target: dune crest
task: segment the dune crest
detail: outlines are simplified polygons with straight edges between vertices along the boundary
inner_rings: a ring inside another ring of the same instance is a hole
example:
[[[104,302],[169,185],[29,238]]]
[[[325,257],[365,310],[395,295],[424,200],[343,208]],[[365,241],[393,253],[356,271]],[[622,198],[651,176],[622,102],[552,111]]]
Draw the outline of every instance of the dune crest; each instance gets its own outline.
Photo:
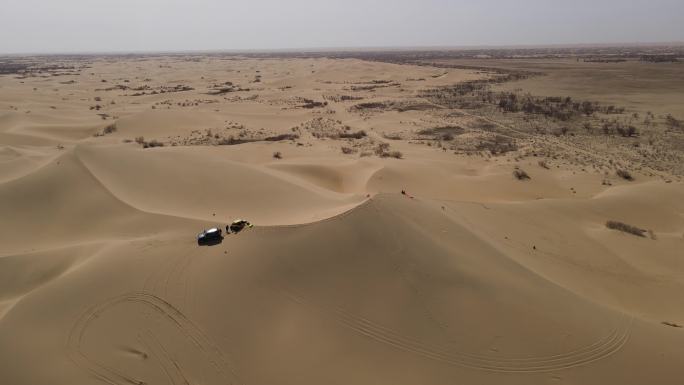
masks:
[[[0,104],[0,384],[108,384],[112,385],[193,384],[496,384],[519,385],[566,384],[680,384],[684,352],[684,263],[684,189],[679,166],[677,119],[582,99],[541,96],[505,87],[515,83],[537,84],[545,79],[531,70],[541,59],[491,60],[496,66],[486,67],[476,58],[461,62],[449,58],[461,51],[317,54],[209,54],[7,58],[0,62]],[[553,57],[578,72],[601,65],[637,71],[643,63],[589,63]],[[225,228],[239,218],[251,225],[231,232]],[[197,234],[216,226],[212,240]]]

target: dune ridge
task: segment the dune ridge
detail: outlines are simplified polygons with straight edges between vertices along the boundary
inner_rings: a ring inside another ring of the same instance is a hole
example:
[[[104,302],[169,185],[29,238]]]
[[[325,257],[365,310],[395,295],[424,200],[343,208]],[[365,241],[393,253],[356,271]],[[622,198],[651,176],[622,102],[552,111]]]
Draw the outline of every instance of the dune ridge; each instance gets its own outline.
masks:
[[[224,58],[199,56],[93,59],[86,73],[41,78],[0,76],[0,154],[0,383],[13,385],[54,384],[445,384],[680,384],[684,342],[684,301],[679,294],[684,290],[684,184],[664,171],[633,170],[633,181],[551,154],[584,150],[561,138],[518,137],[504,122],[475,132],[471,125],[495,122],[478,119],[467,110],[433,105],[424,90],[494,76],[483,70],[330,58]],[[224,227],[240,217],[255,225],[210,246],[199,246],[195,235],[207,227]],[[459,146],[488,144],[491,137],[520,140],[510,153],[458,152]],[[645,229],[642,237],[607,228],[609,219]],[[425,137],[445,130],[453,136]],[[523,169],[530,179],[513,176]]]

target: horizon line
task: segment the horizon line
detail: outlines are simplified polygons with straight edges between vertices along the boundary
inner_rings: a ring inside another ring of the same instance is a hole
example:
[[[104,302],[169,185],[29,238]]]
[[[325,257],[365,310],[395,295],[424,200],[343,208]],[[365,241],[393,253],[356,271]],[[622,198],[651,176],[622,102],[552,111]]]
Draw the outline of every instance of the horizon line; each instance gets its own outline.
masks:
[[[205,54],[228,53],[234,54],[277,53],[317,53],[350,52],[427,51],[437,50],[448,51],[461,51],[474,50],[478,51],[492,49],[546,49],[563,48],[567,49],[574,48],[618,48],[672,46],[679,46],[684,47],[684,40],[682,41],[638,42],[581,43],[521,44],[492,44],[470,45],[430,45],[408,46],[341,46],[319,47],[263,48],[245,49],[182,49],[160,50],[129,50],[95,51],[29,52],[14,52],[0,53],[0,57],[7,56],[65,56],[76,55],[80,56],[153,55],[176,54]]]

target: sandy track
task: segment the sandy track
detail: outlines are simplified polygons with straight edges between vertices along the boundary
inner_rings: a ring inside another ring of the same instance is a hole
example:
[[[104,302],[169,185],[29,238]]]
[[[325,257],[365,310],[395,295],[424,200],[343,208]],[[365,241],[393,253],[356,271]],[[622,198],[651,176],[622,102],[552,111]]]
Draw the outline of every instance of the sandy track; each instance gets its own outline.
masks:
[[[124,382],[141,385],[147,382],[129,376],[115,369],[99,363],[82,350],[82,346],[89,327],[94,322],[105,317],[107,312],[113,308],[126,303],[139,304],[152,311],[155,315],[172,324],[183,338],[187,338],[202,357],[199,361],[206,361],[228,383],[237,383],[236,378],[223,354],[200,329],[179,310],[160,297],[142,292],[121,295],[103,302],[89,309],[81,315],[69,334],[68,343],[69,355],[76,365],[90,372],[97,378],[114,385]],[[172,384],[189,383],[179,363],[172,358],[152,330],[146,329],[141,337],[147,346],[157,345],[150,349],[151,357],[159,361]]]

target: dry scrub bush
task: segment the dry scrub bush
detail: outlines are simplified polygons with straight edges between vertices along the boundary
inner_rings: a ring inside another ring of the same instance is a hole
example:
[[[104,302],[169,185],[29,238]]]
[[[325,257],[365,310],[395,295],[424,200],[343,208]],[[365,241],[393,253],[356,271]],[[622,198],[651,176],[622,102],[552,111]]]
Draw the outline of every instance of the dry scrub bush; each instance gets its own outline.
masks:
[[[106,135],[117,131],[117,127],[115,123],[114,123],[107,126],[100,132],[94,134],[93,136],[98,137]]]
[[[386,134],[386,133],[382,135],[383,137],[384,138],[390,140],[401,140],[402,138],[400,135],[396,134]]]
[[[634,179],[634,178],[629,171],[620,169],[616,171],[616,175],[625,180],[629,181],[633,181]]]
[[[388,151],[390,146],[389,143],[380,143],[375,147],[374,151],[377,156],[384,157],[383,155]]]
[[[513,171],[513,175],[516,179],[521,180],[528,180],[532,178],[523,170],[521,169],[516,169]]]
[[[164,146],[164,143],[160,142],[155,139],[152,140],[147,142],[144,142],[143,144],[143,148],[147,148],[162,147]]]
[[[672,129],[679,128],[682,126],[682,122],[679,120],[675,118],[670,114],[668,114],[666,118],[666,123],[668,127]]]
[[[364,130],[359,130],[361,131],[350,133],[341,133],[338,135],[340,139],[341,138],[346,139],[346,138],[353,139],[362,139],[362,138],[367,136],[367,135]]]
[[[648,231],[622,222],[609,220],[605,223],[607,228],[638,236],[641,237],[645,237],[644,233]]]
[[[475,146],[476,150],[481,151],[489,151],[493,155],[502,155],[513,151],[517,151],[518,147],[513,139],[502,135],[497,134],[491,139],[485,139],[483,140]]]
[[[390,157],[398,159],[402,159],[403,158],[403,154],[399,151],[389,151],[389,147],[390,147],[389,143],[380,143],[374,148],[374,153],[378,156],[382,158],[386,158]]]
[[[291,140],[295,140],[299,138],[299,135],[295,134],[282,134],[274,136],[268,137],[267,137],[263,140],[268,141],[274,141]]]
[[[115,123],[114,123],[105,127],[103,131],[103,134],[109,134],[117,131],[117,127]]]

